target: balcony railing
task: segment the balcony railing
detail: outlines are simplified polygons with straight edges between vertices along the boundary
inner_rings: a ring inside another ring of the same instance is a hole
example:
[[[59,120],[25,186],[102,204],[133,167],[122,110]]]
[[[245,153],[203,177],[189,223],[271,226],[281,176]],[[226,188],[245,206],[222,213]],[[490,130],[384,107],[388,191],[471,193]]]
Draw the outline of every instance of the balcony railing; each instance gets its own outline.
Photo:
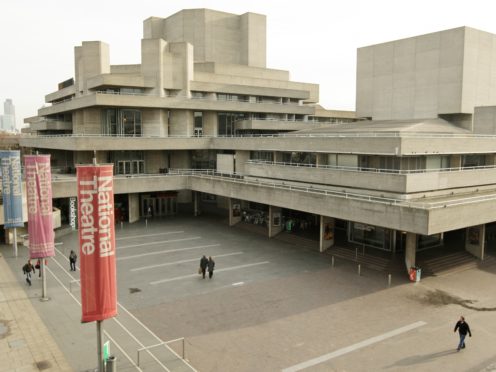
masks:
[[[277,162],[261,160],[255,160],[251,159],[245,163],[259,165],[257,164],[272,166],[278,166],[302,168],[312,168],[321,169],[338,170],[354,172],[367,172],[376,173],[399,174],[411,174],[428,173],[451,172],[491,169],[496,169],[496,165],[474,166],[467,166],[444,168],[414,169],[408,170],[392,169],[361,167],[342,166],[334,165],[320,165],[301,163],[281,162]]]

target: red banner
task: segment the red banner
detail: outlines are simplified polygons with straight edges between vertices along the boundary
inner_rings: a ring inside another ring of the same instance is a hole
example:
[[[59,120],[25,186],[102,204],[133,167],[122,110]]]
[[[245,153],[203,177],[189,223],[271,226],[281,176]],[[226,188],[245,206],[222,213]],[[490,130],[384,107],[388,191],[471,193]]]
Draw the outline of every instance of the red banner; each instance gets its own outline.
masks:
[[[53,219],[51,178],[50,155],[28,155],[24,156],[25,164],[26,191],[27,199],[28,221],[29,249],[29,254],[31,259],[50,257],[55,256],[54,242]]]
[[[80,253],[80,269],[82,312],[82,322],[89,322],[106,319],[117,315],[116,274],[115,247],[114,213],[113,178],[113,165],[77,165],[78,212]]]

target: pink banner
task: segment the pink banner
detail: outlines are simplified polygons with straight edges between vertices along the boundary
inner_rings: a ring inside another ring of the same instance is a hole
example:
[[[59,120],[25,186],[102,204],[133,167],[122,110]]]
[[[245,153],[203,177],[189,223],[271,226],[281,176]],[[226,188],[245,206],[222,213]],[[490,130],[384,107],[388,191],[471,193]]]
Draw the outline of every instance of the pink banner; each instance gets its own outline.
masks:
[[[116,272],[115,249],[113,176],[113,165],[77,165],[78,212],[80,255],[80,270],[82,313],[82,322],[89,322],[103,320],[117,315]]]
[[[50,257],[55,256],[54,245],[53,216],[52,205],[51,171],[50,163],[50,155],[24,155],[27,200],[28,220],[29,248],[30,259]]]

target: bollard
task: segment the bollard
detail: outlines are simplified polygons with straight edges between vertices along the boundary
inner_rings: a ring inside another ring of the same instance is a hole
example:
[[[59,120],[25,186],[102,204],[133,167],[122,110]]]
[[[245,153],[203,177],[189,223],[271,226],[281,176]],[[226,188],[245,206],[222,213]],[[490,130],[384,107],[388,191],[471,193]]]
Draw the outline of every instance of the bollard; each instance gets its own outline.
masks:
[[[331,256],[331,267],[334,268],[335,264],[335,260],[334,256]]]
[[[145,218],[145,228],[147,228],[148,222],[147,218]]]
[[[123,230],[123,222],[122,221],[120,222],[121,230]]]
[[[358,275],[361,276],[361,264],[358,264]]]
[[[391,274],[388,274],[388,287],[390,287],[391,286],[392,276]]]
[[[117,363],[116,359],[118,359],[114,356],[112,355],[107,359],[106,364],[105,372],[117,372]]]

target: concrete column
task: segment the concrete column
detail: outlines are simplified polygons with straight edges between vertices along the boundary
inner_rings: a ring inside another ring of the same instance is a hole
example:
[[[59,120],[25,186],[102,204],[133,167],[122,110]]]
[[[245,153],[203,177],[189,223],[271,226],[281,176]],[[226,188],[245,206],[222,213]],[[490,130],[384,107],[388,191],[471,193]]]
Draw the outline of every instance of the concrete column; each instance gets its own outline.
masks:
[[[451,155],[450,162],[450,167],[453,168],[461,168],[461,159],[462,161],[461,155],[455,154],[453,155]]]
[[[213,111],[203,111],[203,132],[204,136],[217,136],[218,134],[218,120],[217,113]]]
[[[269,238],[271,238],[275,236],[280,233],[283,229],[282,223],[281,208],[272,206],[269,206],[269,217],[268,230]]]
[[[239,200],[230,198],[228,199],[229,205],[229,212],[228,210],[229,216],[229,226],[233,226],[241,221],[241,204]]]
[[[323,252],[334,245],[334,218],[329,217],[325,216],[320,216],[320,235],[319,252]]]
[[[128,210],[129,218],[129,222],[132,223],[138,221],[140,213],[139,212],[140,208],[139,201],[139,194],[135,193],[131,193],[133,194],[128,194],[128,204],[129,212]]]
[[[485,247],[485,225],[480,225],[478,226],[474,226],[466,228],[466,234],[465,249],[470,253],[476,257],[482,260],[484,259]]]
[[[273,161],[276,162],[282,162],[283,159],[282,152],[274,152],[273,155]]]
[[[417,235],[414,233],[407,232],[406,236],[405,253],[405,262],[407,273],[409,272],[410,267],[411,267],[415,266],[416,262],[416,257],[417,239]]]
[[[200,212],[199,207],[199,193],[197,192],[193,192],[193,196],[194,212],[194,217],[199,216]]]
[[[316,156],[316,166],[328,165],[327,164],[327,158],[326,154],[317,153]]]

